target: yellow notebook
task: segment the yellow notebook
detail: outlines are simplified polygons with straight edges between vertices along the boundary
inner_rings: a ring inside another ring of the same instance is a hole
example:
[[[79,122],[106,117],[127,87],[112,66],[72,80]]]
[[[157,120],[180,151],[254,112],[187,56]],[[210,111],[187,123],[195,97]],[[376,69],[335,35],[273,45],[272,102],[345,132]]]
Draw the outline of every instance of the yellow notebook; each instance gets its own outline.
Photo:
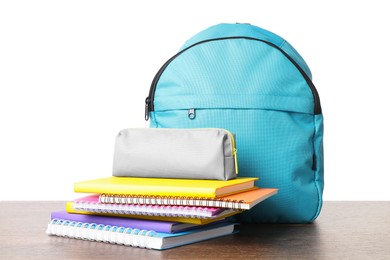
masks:
[[[211,223],[242,212],[237,210],[226,210],[220,214],[216,217],[210,218],[197,218],[177,217],[173,217],[145,215],[127,214],[105,213],[101,213],[85,211],[74,209],[73,202],[66,202],[66,211],[69,213],[83,214],[92,215],[98,215],[119,217],[123,217],[141,219],[155,220],[186,223],[201,225]]]
[[[238,178],[226,181],[218,180],[203,180],[181,179],[147,178],[123,177],[109,177],[74,183],[74,191],[82,193],[112,194],[131,195],[169,196],[203,197],[204,198],[214,198],[249,190],[254,189],[254,181],[259,178]]]

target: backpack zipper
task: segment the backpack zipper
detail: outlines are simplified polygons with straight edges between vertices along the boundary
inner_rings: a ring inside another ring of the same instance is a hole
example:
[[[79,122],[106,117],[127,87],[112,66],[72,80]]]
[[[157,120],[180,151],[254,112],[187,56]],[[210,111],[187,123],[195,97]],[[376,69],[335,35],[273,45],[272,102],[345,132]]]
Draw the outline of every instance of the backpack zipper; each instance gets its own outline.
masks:
[[[278,46],[270,42],[263,40],[251,37],[241,36],[233,36],[231,37],[224,37],[211,39],[200,41],[189,46],[182,50],[177,53],[164,63],[155,76],[152,81],[150,89],[149,94],[145,101],[145,120],[147,121],[149,118],[149,113],[154,111],[154,97],[157,85],[158,82],[162,74],[170,63],[184,52],[195,46],[205,43],[215,41],[223,40],[240,39],[244,39],[257,41],[265,43],[275,48],[281,52],[299,71],[302,75],[306,81],[313,95],[314,101],[314,114],[316,115],[322,113],[320,102],[319,95],[312,81],[294,59],[290,57],[287,53]]]

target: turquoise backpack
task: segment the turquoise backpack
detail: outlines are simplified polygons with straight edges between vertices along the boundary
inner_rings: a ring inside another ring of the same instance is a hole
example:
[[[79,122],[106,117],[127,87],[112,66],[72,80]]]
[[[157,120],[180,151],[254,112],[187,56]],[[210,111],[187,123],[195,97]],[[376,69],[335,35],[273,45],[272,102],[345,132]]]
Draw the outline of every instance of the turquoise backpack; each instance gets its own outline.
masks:
[[[219,24],[199,33],[185,43],[181,50],[164,64],[154,77],[146,103],[145,119],[150,119],[150,126],[157,128],[224,128],[236,134],[236,142],[238,157],[239,177],[250,176],[259,177],[256,186],[278,188],[278,194],[259,204],[250,210],[238,215],[237,220],[241,222],[260,223],[310,223],[320,214],[324,181],[323,154],[323,119],[318,92],[312,82],[310,70],[303,59],[290,44],[280,37],[266,30],[247,24]]]

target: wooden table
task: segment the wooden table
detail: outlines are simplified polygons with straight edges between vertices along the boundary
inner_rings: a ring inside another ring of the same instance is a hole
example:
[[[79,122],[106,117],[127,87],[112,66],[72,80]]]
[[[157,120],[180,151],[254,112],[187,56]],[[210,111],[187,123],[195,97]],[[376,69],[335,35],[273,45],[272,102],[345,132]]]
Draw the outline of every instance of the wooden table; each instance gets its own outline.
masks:
[[[241,231],[237,234],[163,251],[150,250],[116,245],[50,236],[45,235],[45,230],[50,218],[50,211],[64,210],[64,202],[0,202],[0,259],[130,259],[248,259],[252,258],[265,259],[390,259],[390,202],[325,202],[320,216],[314,224],[304,225],[241,225]]]

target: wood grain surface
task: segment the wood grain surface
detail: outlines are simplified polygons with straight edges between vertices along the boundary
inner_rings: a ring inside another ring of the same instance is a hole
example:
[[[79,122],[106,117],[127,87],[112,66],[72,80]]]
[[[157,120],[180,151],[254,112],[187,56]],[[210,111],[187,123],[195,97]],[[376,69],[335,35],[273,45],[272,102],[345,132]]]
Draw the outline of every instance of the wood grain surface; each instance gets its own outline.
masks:
[[[50,219],[50,211],[64,210],[65,202],[0,202],[0,259],[390,259],[390,202],[325,202],[320,216],[314,224],[302,225],[269,224],[249,225],[239,225],[240,233],[232,235],[163,251],[150,250],[96,242],[92,242],[45,235],[46,226]]]

